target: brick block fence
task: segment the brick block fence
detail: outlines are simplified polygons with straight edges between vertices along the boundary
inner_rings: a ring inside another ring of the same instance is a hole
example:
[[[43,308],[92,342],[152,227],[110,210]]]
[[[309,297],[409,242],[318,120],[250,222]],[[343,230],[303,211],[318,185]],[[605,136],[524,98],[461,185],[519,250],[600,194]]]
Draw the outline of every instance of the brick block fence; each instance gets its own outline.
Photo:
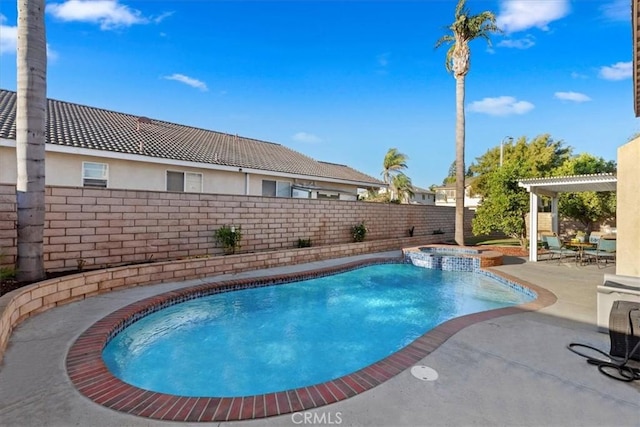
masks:
[[[127,264],[222,254],[222,248],[215,246],[214,231],[224,225],[242,226],[243,235],[241,253],[256,253],[297,248],[298,239],[311,239],[313,247],[351,243],[350,228],[364,219],[369,230],[366,241],[390,240],[408,237],[408,229],[414,228],[414,236],[429,237],[429,241],[442,241],[453,238],[455,208],[420,205],[403,205],[331,200],[275,198],[251,196],[183,193],[47,186],[45,196],[46,209],[45,216],[44,253],[45,269],[49,272],[75,270],[80,263],[87,269],[105,268]],[[14,185],[0,184],[0,254],[0,265],[14,265],[17,251],[15,223],[17,218]],[[467,215],[466,228],[470,231],[472,212]],[[446,233],[439,235],[433,234],[437,229]]]

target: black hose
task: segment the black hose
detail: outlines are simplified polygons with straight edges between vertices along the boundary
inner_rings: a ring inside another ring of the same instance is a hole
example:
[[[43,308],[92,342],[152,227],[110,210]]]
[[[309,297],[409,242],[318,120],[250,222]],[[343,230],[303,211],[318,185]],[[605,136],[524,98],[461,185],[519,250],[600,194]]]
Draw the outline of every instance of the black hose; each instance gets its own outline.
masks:
[[[567,346],[569,350],[587,359],[587,363],[597,366],[599,371],[603,374],[609,377],[620,381],[629,382],[640,380],[640,369],[631,367],[627,365],[631,356],[640,350],[640,342],[639,340],[630,352],[629,350],[624,358],[620,358],[611,356],[603,351],[589,345],[577,343],[572,343]],[[604,360],[591,357],[574,349],[574,347],[583,347],[594,351],[601,354],[611,360]],[[631,320],[631,312],[637,309],[629,310],[629,323]],[[633,335],[633,326],[630,322],[632,326],[631,334]]]
[[[631,351],[627,355],[624,359],[611,356],[604,352],[594,347],[584,344],[576,343],[572,343],[567,346],[569,350],[587,359],[587,363],[597,366],[599,371],[603,374],[609,377],[620,381],[629,382],[640,380],[640,369],[632,367],[627,365],[631,354],[635,353],[640,347],[640,340]],[[612,360],[604,360],[591,357],[574,349],[574,347],[584,347],[602,354]]]

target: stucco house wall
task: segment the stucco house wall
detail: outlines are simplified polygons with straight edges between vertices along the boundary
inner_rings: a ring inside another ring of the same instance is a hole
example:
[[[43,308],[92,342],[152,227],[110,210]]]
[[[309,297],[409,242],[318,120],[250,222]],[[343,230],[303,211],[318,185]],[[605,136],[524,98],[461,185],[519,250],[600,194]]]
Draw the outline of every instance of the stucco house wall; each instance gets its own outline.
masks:
[[[617,250],[616,275],[640,277],[640,215],[638,214],[639,200],[638,184],[640,180],[640,138],[637,138],[618,148],[617,157],[618,161],[617,180]]]
[[[455,207],[456,201],[456,192],[455,183],[434,188],[435,196],[435,204],[439,206],[444,206]],[[472,180],[470,177],[465,184],[464,206],[475,211],[482,201],[481,197],[473,196],[471,194],[471,184]]]
[[[90,154],[91,150],[79,150],[75,153],[53,151],[56,147],[47,146],[45,169],[47,185],[60,186],[83,186],[82,169],[83,162],[103,163],[108,165],[108,188],[131,190],[166,191],[166,172],[171,171],[202,174],[202,193],[230,194],[262,196],[262,184],[264,180],[283,182],[295,185],[317,188],[310,192],[310,198],[318,198],[325,194],[335,195],[340,200],[355,200],[359,186],[307,177],[301,178],[291,174],[273,175],[251,171],[241,168],[227,168],[230,170],[220,170],[205,163],[188,162],[164,159],[151,159],[145,156],[125,155],[120,153],[98,152]],[[0,182],[15,184],[17,173],[16,167],[15,142],[4,139],[0,148]]]

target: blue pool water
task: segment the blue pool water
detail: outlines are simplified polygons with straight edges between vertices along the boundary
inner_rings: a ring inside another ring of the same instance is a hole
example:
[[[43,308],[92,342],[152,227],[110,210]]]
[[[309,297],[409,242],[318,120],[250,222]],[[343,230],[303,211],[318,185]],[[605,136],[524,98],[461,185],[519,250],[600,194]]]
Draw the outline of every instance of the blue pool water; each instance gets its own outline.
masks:
[[[177,304],[149,315],[131,325],[111,340],[102,352],[105,363],[116,377],[140,388],[183,396],[234,397],[286,390],[323,382],[351,373],[394,353],[437,325],[457,316],[527,302],[533,298],[479,274],[425,269],[406,264],[380,264],[330,276],[293,283],[217,294]]]

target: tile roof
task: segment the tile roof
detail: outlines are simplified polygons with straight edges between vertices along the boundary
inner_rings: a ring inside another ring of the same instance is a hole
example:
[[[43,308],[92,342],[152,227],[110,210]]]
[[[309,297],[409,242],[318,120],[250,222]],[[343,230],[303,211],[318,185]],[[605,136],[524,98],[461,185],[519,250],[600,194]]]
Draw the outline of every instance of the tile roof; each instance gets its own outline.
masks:
[[[427,189],[420,187],[414,185],[413,188],[414,192],[425,193],[435,193],[429,189]]]
[[[187,126],[55,100],[48,99],[47,124],[47,143],[66,146],[148,156],[152,157],[246,168],[308,176],[312,178],[327,178],[382,186],[381,181],[347,166],[318,161],[279,144]],[[15,120],[16,116],[16,92],[0,89],[0,138],[16,140]]]

